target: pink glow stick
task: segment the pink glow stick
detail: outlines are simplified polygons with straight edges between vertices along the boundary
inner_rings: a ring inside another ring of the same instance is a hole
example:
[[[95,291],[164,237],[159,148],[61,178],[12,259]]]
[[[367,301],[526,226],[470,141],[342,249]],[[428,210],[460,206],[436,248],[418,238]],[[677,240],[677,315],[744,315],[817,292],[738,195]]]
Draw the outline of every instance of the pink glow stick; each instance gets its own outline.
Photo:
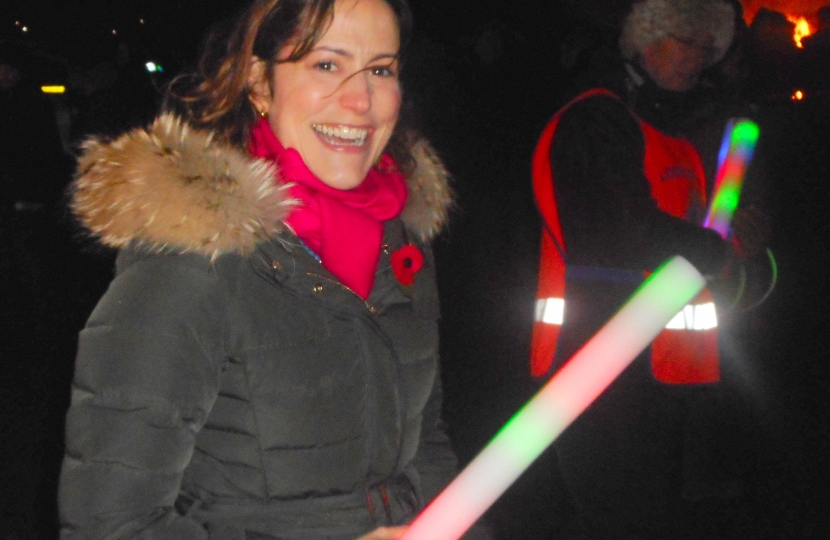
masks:
[[[561,432],[590,405],[659,333],[666,325],[705,285],[705,280],[693,266],[678,255],[654,273],[621,309],[504,427],[482,451],[416,519],[401,538],[405,540],[457,540],[501,495]]]

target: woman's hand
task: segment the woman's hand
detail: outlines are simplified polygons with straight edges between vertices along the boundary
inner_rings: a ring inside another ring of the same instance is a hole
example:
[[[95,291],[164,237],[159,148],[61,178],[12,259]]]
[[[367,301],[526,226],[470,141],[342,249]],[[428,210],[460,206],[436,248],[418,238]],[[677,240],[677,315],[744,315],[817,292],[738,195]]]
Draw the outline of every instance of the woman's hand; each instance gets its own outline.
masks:
[[[398,527],[381,527],[357,539],[358,540],[394,540],[400,537],[405,532],[406,528],[405,526],[400,526]]]

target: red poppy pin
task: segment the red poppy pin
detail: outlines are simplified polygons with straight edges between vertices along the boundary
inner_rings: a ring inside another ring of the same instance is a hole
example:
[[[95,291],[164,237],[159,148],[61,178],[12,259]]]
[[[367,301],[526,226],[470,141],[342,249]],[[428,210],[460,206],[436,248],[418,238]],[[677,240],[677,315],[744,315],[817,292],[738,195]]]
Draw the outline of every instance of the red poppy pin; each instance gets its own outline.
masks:
[[[417,247],[411,244],[407,244],[391,254],[391,265],[396,278],[403,286],[408,286],[414,284],[414,274],[422,268],[424,260],[423,254]]]

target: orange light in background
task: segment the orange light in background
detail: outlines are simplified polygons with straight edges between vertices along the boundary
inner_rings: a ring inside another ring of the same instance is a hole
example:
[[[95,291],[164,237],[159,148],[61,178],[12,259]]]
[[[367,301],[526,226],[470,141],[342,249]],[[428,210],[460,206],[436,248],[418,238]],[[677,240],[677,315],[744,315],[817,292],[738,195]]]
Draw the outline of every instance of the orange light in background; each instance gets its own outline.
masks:
[[[787,15],[787,20],[795,25],[795,28],[793,36],[793,40],[798,48],[803,48],[802,39],[812,34],[812,30],[807,20],[803,17],[798,17],[791,15]]]
[[[792,96],[792,100],[794,100],[798,101],[803,100],[804,96],[804,94],[801,90],[797,90]]]

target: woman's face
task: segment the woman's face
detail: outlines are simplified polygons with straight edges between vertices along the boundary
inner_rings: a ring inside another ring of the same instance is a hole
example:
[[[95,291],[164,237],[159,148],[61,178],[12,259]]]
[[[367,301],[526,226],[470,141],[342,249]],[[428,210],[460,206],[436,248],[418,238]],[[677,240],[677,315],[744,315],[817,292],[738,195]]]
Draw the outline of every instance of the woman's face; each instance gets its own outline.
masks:
[[[397,74],[400,40],[396,16],[385,0],[336,0],[331,25],[309,53],[298,61],[275,64],[271,88],[274,93],[255,105],[261,110],[266,109],[269,123],[277,137],[284,146],[298,151],[309,168],[321,181],[334,188],[345,190],[357,187],[381,155],[395,127],[401,102],[401,93]],[[288,56],[293,47],[292,43],[279,53],[281,58]]]

